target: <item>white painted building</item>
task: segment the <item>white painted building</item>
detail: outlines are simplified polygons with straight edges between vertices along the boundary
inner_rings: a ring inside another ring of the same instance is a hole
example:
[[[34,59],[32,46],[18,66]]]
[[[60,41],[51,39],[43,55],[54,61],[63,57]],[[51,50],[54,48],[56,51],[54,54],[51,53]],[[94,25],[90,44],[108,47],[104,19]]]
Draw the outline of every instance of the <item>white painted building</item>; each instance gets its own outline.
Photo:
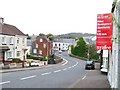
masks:
[[[58,51],[59,50],[68,51],[69,54],[71,54],[71,45],[76,45],[77,39],[69,39],[65,38],[62,38],[54,40],[53,45],[53,50],[57,50]]]
[[[26,59],[26,52],[27,42],[27,38],[24,33],[23,33],[16,27],[12,25],[6,24],[3,22],[5,20],[2,18],[0,18],[0,29],[1,27],[0,36],[0,61],[4,61],[9,59],[10,58],[20,58],[22,60]]]
[[[111,88],[119,88],[116,90],[120,90],[120,28],[117,27],[120,26],[120,0],[114,0],[113,3],[114,1],[113,5],[114,4],[112,8],[113,18],[113,35],[112,40],[113,42],[112,51],[109,51],[109,63],[108,76],[108,80],[111,86]]]
[[[70,43],[58,42],[53,42],[53,49],[57,51],[62,50],[63,51],[67,51],[69,48]]]

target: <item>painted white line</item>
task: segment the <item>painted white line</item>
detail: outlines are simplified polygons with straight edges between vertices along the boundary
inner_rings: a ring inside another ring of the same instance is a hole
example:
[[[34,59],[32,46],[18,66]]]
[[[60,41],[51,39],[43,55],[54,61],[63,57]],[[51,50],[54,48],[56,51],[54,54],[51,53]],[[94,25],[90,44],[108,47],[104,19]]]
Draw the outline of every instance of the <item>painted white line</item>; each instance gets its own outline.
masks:
[[[60,72],[62,70],[57,70],[53,72],[57,73],[55,72]]]
[[[63,58],[65,61],[64,65],[63,63],[62,66],[63,66],[67,64],[69,62]]]
[[[67,67],[70,69],[72,67]]]
[[[6,82],[1,82],[0,85],[8,83],[10,83],[10,81],[4,81]]]
[[[67,68],[64,68],[63,71],[67,70]]]
[[[78,66],[76,64],[73,66]]]
[[[35,75],[31,76],[30,76],[19,79],[22,80],[33,78],[37,76]]]
[[[41,74],[42,75],[47,75],[52,73],[50,72]]]
[[[82,79],[83,80],[86,78],[87,72]]]
[[[85,76],[81,79],[83,80],[87,77]]]
[[[71,67],[76,67],[74,65]]]

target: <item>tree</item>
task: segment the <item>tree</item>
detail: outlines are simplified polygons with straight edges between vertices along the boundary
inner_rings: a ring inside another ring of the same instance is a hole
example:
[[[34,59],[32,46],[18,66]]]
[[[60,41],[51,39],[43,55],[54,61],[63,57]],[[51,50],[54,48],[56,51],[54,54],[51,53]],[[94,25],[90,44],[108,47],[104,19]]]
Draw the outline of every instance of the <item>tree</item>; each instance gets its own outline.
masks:
[[[72,54],[82,57],[87,57],[87,54],[88,48],[83,38],[84,37],[79,37],[77,44],[74,48],[74,46],[71,47],[71,50]]]
[[[46,35],[47,37],[47,39],[48,37],[50,41],[53,41],[54,40],[53,36],[54,35],[50,33]]]
[[[98,55],[95,44],[91,44],[89,47],[89,54],[91,59],[95,59],[98,60]]]
[[[26,33],[27,39],[31,39],[31,35],[30,37],[28,33],[27,35]]]
[[[50,33],[45,36],[50,37],[54,35]]]

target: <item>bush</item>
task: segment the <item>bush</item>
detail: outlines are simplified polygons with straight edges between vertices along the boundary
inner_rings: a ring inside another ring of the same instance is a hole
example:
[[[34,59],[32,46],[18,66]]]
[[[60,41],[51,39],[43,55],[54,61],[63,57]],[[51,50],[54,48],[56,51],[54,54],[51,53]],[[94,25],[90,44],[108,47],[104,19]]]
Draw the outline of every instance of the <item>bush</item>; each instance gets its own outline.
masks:
[[[47,61],[47,58],[42,56],[29,55],[27,53],[27,59],[30,59],[43,61]]]
[[[12,58],[12,62],[22,62],[20,58]]]

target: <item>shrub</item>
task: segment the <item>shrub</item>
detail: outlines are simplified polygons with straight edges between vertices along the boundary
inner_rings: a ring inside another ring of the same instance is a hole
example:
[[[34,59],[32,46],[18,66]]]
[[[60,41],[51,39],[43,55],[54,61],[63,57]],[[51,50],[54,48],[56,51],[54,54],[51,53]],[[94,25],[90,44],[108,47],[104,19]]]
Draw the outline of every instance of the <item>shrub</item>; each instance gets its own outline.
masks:
[[[22,62],[20,58],[12,58],[12,62]]]

